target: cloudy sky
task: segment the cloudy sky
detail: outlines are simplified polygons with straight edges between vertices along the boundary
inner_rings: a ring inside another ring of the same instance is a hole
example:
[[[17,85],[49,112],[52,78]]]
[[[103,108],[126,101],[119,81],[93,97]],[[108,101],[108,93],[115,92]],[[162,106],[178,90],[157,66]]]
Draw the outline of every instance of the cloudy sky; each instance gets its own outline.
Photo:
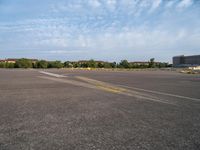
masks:
[[[95,59],[99,60],[118,61],[122,59],[126,59],[132,61],[148,60],[153,57],[158,61],[164,61],[171,62],[171,57],[175,55],[179,55],[183,54],[187,55],[200,54],[200,0],[0,0],[0,58],[20,57],[24,57],[57,60],[55,59],[66,60]]]

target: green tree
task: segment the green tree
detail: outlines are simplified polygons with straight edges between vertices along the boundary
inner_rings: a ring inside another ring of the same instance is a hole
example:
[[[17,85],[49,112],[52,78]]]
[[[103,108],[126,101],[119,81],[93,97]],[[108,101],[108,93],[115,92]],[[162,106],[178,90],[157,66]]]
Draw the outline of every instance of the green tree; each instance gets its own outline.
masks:
[[[52,62],[48,62],[48,68],[62,68],[63,67],[63,63],[60,61],[50,61]]]
[[[64,61],[64,67],[68,68],[72,68],[73,66],[73,65],[70,61],[66,61],[65,63]]]
[[[155,66],[155,59],[153,58],[151,58],[149,64],[149,68],[154,68]]]
[[[48,66],[48,62],[44,60],[41,60],[36,62],[36,67],[39,68],[47,68]]]
[[[14,63],[10,63],[6,62],[5,65],[6,68],[14,68],[15,66],[15,64]]]
[[[112,68],[116,68],[117,67],[117,63],[115,62],[114,62],[110,63],[110,64]]]
[[[97,65],[98,68],[104,68],[104,63],[100,62],[98,62]]]
[[[83,63],[82,64],[81,62],[80,67],[84,68],[88,68],[88,63],[86,62]]]
[[[128,61],[126,60],[121,60],[120,64],[119,62],[119,67],[122,68],[130,68],[130,65]]]
[[[95,68],[96,66],[96,62],[92,59],[88,61],[88,67]]]
[[[4,62],[0,62],[0,68],[5,68],[5,63]]]
[[[74,68],[82,67],[80,66],[82,65],[78,62],[74,62],[73,65]]]
[[[111,63],[107,62],[104,62],[104,67],[107,68],[112,68]]]
[[[18,59],[15,64],[15,67],[18,68],[32,68],[33,66],[32,65],[32,61],[28,59],[22,58],[23,59]]]

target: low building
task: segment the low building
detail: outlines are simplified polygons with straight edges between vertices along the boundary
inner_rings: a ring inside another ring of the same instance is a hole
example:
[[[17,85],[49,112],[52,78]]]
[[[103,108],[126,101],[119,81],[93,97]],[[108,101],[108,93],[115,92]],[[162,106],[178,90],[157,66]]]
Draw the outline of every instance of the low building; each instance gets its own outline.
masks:
[[[12,58],[7,58],[9,59],[0,60],[0,62],[9,63],[16,63],[17,59],[18,60],[20,59]],[[36,59],[28,59],[33,63],[35,63],[39,60]]]
[[[5,60],[5,62],[10,63],[16,63],[17,59],[15,59],[9,58]]]
[[[1,63],[16,63],[17,59],[9,58],[8,59],[0,60]]]
[[[187,56],[181,55],[182,56],[177,56],[173,57],[173,67],[184,67],[199,66],[200,64],[200,55]]]

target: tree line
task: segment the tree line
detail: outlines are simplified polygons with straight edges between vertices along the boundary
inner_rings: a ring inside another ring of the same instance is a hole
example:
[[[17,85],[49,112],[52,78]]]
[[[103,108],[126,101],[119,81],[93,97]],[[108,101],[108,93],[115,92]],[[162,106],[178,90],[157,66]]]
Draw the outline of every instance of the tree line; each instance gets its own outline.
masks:
[[[58,61],[51,61],[41,60],[33,61],[29,59],[23,58],[21,59],[17,59],[15,63],[4,62],[0,62],[0,68],[45,68],[43,69],[48,68],[124,68],[128,69],[135,68],[161,68],[170,67],[172,66],[167,63],[161,62],[155,62],[153,57],[152,59],[151,59],[147,62],[129,62],[126,60],[122,60],[118,63],[114,62],[96,61],[92,59],[87,61],[67,61],[63,63],[64,62]]]

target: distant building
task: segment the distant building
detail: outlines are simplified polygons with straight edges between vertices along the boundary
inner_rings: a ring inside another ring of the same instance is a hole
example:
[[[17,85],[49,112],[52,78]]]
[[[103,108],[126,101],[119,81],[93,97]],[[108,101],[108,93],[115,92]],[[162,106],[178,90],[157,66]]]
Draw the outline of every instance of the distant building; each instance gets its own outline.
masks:
[[[182,56],[177,56],[173,57],[173,66],[176,67],[186,67],[195,66],[199,66],[200,64],[200,55],[187,56],[181,55]]]
[[[3,60],[0,60],[0,62],[5,63],[15,63],[17,59],[7,59]]]
[[[9,59],[0,60],[0,62],[9,63],[16,63],[17,59],[18,60],[20,59],[12,58],[7,58]],[[33,62],[31,63],[35,63],[39,60],[35,59],[28,59]]]
[[[17,59],[9,58],[5,60],[5,62],[10,63],[16,63]]]

